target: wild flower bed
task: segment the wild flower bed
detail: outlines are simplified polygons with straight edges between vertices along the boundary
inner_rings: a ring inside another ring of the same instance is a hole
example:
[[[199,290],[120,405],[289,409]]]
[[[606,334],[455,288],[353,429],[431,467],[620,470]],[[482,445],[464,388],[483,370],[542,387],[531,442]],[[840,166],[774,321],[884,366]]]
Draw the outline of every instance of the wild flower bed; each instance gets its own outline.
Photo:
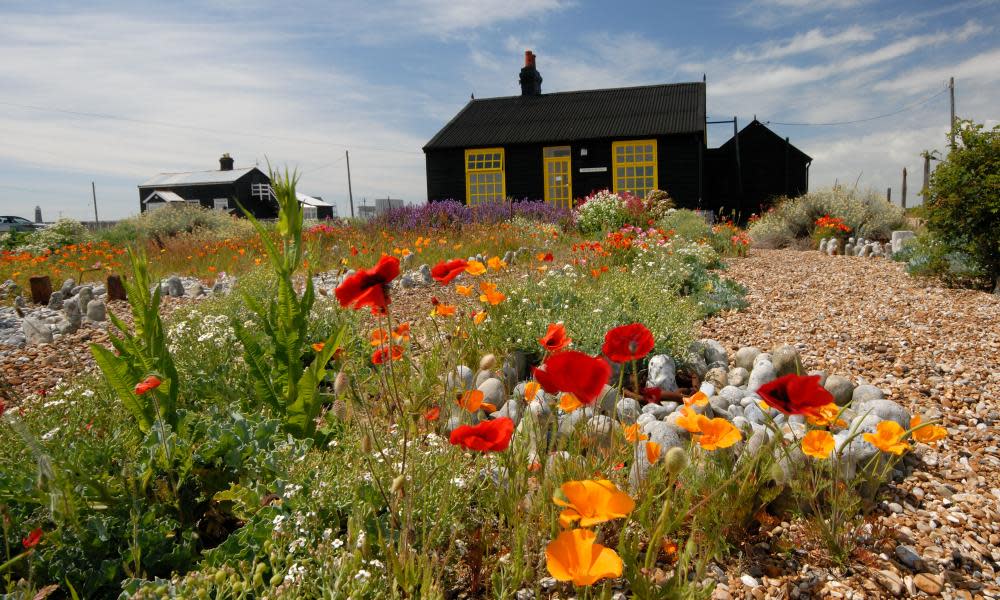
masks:
[[[11,597],[34,597],[40,590],[78,597],[213,598],[553,597],[610,595],[617,589],[639,597],[706,598],[712,594],[709,566],[730,554],[770,513],[785,518],[806,513],[833,560],[846,560],[863,506],[913,443],[939,440],[941,428],[900,413],[879,398],[803,374],[801,362],[786,350],[731,357],[712,341],[694,341],[693,324],[706,313],[739,307],[742,292],[710,270],[719,260],[710,243],[660,228],[623,228],[589,239],[523,220],[462,231],[304,230],[292,178],[275,180],[283,214],[273,233],[258,227],[260,268],[241,278],[236,293],[204,301],[163,322],[158,311],[159,293],[142,252],[131,254],[128,287],[134,327],[117,321],[113,350],[92,348],[102,373],[82,376],[42,397],[0,404],[0,500],[5,545],[0,580]],[[431,289],[404,290],[401,274],[413,255],[430,264]],[[324,297],[302,273],[330,263],[339,269],[336,288]]]

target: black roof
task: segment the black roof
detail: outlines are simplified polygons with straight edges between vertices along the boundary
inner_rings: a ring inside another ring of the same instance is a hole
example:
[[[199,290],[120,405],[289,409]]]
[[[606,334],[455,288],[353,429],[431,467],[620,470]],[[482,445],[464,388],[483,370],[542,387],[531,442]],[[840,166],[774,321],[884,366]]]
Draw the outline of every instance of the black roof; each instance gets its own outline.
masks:
[[[686,133],[702,133],[705,129],[705,84],[700,82],[552,93],[533,96],[515,96],[472,100],[425,145],[424,149],[464,148],[527,143],[562,142],[585,139],[619,138]]]
[[[783,147],[786,143],[786,140],[777,134],[760,121],[754,119],[738,133],[741,138],[749,136],[757,136],[763,139],[773,138],[772,143],[780,143]],[[802,151],[789,142],[788,145],[791,152],[798,155],[807,162],[811,162],[813,159]],[[720,149],[729,148],[735,143],[733,138],[731,138],[721,146]]]

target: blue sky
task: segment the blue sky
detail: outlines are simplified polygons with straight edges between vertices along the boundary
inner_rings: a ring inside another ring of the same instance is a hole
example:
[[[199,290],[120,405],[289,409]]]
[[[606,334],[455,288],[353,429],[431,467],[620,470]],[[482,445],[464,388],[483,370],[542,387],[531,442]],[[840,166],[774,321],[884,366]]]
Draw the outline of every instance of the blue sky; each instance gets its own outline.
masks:
[[[956,78],[957,114],[993,125],[1000,117],[1000,0],[877,2],[870,0],[739,0],[732,2],[597,2],[562,0],[500,0],[270,3],[250,0],[214,0],[148,4],[130,2],[0,3],[0,212],[31,216],[37,203],[48,221],[60,215],[91,219],[90,181],[96,181],[101,218],[119,218],[138,211],[136,184],[158,172],[217,168],[219,154],[231,152],[238,166],[286,164],[302,170],[301,191],[337,201],[342,215],[347,213],[347,182],[343,153],[349,147],[355,203],[389,195],[415,203],[426,200],[422,146],[470,98],[518,94],[517,77],[525,48],[536,52],[545,92],[708,79],[708,115],[788,123],[823,123],[856,120],[912,107],[895,116],[852,125],[824,126],[771,125],[812,157],[811,184],[814,188],[840,181],[883,190],[891,184],[898,199],[901,168],[920,173],[922,149],[945,148],[949,99],[944,91],[949,75]],[[710,127],[710,146],[720,145],[732,132],[725,125]],[[910,203],[919,183],[911,179]]]

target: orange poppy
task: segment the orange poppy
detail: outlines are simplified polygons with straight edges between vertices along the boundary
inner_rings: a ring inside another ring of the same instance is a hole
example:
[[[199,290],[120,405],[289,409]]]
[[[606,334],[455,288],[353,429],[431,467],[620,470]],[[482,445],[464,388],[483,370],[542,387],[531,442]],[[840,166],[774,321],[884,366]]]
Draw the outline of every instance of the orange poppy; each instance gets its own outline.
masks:
[[[680,414],[681,416],[676,419],[675,423],[690,433],[699,433],[700,431],[698,421],[699,416],[691,407],[684,405],[680,410]]]
[[[655,442],[647,441],[645,448],[646,456],[649,463],[652,464],[656,462],[660,457],[661,448],[659,444]]]
[[[435,306],[432,315],[445,317],[450,316],[454,316],[456,312],[456,306],[440,303]]]
[[[326,344],[322,342],[319,342],[311,344],[311,348],[317,353],[321,352],[324,348]]]
[[[945,438],[948,434],[947,430],[943,427],[935,425],[923,424],[922,416],[914,415],[910,422],[910,427],[914,439],[919,442],[929,444]]]
[[[525,384],[524,393],[525,401],[529,402],[533,401],[536,397],[541,387],[539,383],[534,381],[530,381]]]
[[[473,260],[468,262],[465,271],[469,274],[473,276],[478,276],[486,273],[486,268],[481,262]]]
[[[393,339],[399,342],[404,342],[410,340],[410,325],[407,321],[399,325],[393,330],[392,335]]]
[[[484,393],[479,390],[471,390],[463,393],[457,404],[469,412],[474,412],[478,410],[483,403],[484,397]]]
[[[724,418],[718,417],[710,419],[702,415],[698,415],[698,428],[701,433],[698,437],[698,442],[701,447],[710,451],[730,447],[742,439],[742,435],[737,428]]]
[[[568,346],[573,340],[567,336],[564,324],[560,323],[550,323],[547,327],[546,333],[538,340],[542,347],[551,352],[556,352]]]
[[[592,525],[627,516],[635,507],[635,502],[629,495],[621,491],[610,481],[602,479],[564,482],[553,497],[553,501],[556,505],[564,508],[559,517],[560,526],[566,528],[577,522],[580,527],[588,527]]]
[[[389,337],[388,332],[383,329],[377,329],[372,331],[370,338],[370,342],[371,346],[376,347],[384,345],[388,343]]]
[[[427,421],[435,421],[439,419],[440,413],[440,407],[434,406],[425,412],[424,417]]]
[[[623,426],[626,441],[633,443],[648,439],[648,437],[642,433],[640,424],[636,423],[631,425]]]
[[[570,581],[577,586],[589,586],[602,579],[620,577],[623,571],[623,562],[614,550],[596,543],[596,533],[585,529],[562,531],[559,536],[546,546],[546,566],[549,573],[558,581]]]
[[[471,286],[459,285],[461,284],[455,286],[456,292],[461,295],[467,297],[471,297],[474,292],[473,288]]]
[[[684,404],[689,406],[692,405],[701,406],[705,406],[709,404],[709,399],[707,395],[703,392],[699,390],[692,396],[683,398]]]
[[[835,442],[833,436],[826,430],[818,429],[807,432],[801,442],[801,448],[804,454],[819,459],[827,459],[835,449]]]
[[[480,301],[492,305],[496,305],[502,302],[507,297],[498,291],[495,284],[488,282],[480,282],[480,289],[483,293],[480,297]]]
[[[473,322],[477,325],[481,324],[485,320],[487,316],[486,311],[479,311],[473,314]]]
[[[572,412],[584,405],[580,401],[574,394],[568,392],[562,394],[558,405],[560,409],[567,413]]]
[[[403,356],[403,348],[400,346],[394,346],[390,348],[383,346],[374,351],[371,357],[372,364],[378,365],[382,364],[389,360],[395,361],[400,360]]]
[[[826,427],[830,426],[841,427],[847,427],[846,420],[838,419],[841,409],[834,403],[830,403],[810,410],[805,416],[808,423],[818,427]]]
[[[903,439],[906,432],[899,424],[893,421],[882,421],[878,423],[875,433],[865,433],[863,436],[864,440],[868,442],[880,450],[897,455],[901,455],[910,448],[910,444]]]
[[[508,265],[508,264],[498,257],[494,256],[487,261],[488,267],[493,270],[500,270]]]

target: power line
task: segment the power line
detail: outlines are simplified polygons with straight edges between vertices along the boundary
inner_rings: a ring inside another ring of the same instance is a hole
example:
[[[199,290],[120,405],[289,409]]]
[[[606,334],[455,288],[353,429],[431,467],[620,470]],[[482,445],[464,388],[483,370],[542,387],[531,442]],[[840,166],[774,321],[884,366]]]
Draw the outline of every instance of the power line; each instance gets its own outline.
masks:
[[[765,124],[770,124],[788,126],[835,126],[862,123],[889,117],[908,111],[925,104],[949,91],[948,87],[924,99],[909,105],[900,108],[891,112],[865,118],[853,120],[821,123],[791,122],[769,121],[765,121]]]
[[[334,142],[281,136],[250,132],[242,132],[159,121],[140,119],[111,114],[80,111],[0,101],[1,105],[36,111],[63,114],[82,117],[101,119],[163,127],[227,135],[232,135],[318,145],[323,146],[333,146],[356,149],[403,154],[423,154],[418,151],[410,151],[371,146],[338,143]]]

